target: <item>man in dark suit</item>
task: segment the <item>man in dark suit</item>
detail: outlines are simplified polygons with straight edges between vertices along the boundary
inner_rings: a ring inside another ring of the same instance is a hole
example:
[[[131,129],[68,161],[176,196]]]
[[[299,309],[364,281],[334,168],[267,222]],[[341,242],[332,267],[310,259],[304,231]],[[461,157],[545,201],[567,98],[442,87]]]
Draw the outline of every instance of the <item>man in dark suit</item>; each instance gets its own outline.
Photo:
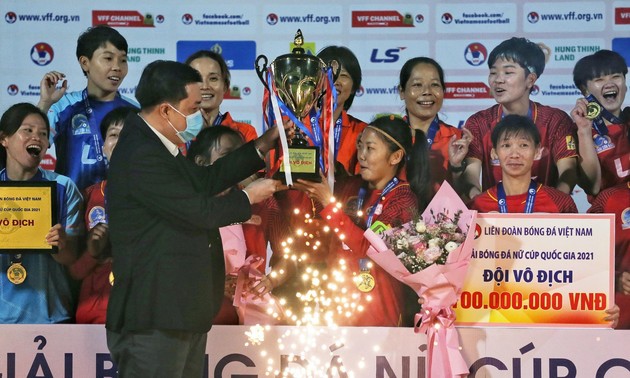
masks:
[[[275,127],[256,140],[249,143],[207,167],[199,167],[182,157],[177,145],[195,137],[198,131],[201,78],[196,70],[186,65],[170,61],[155,61],[144,69],[137,88],[136,95],[142,111],[127,118],[110,165],[107,198],[108,216],[113,255],[113,274],[115,278],[107,313],[107,341],[110,352],[119,369],[118,377],[201,377],[204,370],[206,335],[219,308],[224,289],[224,260],[218,227],[248,220],[251,215],[250,205],[271,196],[280,183],[269,179],[255,181],[243,190],[234,190],[222,197],[214,197],[264,167],[262,157],[274,144],[279,132]]]

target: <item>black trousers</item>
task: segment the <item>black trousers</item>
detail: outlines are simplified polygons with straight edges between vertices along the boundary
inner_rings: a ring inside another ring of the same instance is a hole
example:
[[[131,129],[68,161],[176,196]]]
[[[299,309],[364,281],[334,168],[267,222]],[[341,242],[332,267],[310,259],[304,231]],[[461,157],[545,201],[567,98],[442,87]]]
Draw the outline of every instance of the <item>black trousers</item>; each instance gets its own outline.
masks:
[[[204,372],[205,352],[207,337],[207,333],[200,333],[164,330],[153,330],[119,333],[107,330],[107,345],[113,360],[117,365],[119,378],[155,377],[186,378],[202,377]]]

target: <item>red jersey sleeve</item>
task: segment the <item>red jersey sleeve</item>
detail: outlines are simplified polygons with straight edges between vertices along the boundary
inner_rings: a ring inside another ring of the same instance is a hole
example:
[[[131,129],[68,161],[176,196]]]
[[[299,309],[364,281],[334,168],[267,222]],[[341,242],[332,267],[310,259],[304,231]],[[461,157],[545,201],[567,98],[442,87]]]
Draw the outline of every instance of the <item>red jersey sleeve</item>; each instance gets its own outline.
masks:
[[[571,196],[552,187],[543,186],[542,188],[548,196],[551,202],[555,205],[558,213],[576,213],[578,212],[576,204]]]

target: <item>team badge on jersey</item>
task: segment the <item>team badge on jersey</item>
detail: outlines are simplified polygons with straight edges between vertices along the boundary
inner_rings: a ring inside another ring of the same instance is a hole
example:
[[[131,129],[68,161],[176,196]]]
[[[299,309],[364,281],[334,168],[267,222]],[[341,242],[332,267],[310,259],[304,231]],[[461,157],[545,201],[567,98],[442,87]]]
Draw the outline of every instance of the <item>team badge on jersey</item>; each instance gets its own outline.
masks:
[[[94,206],[89,212],[88,216],[89,222],[88,227],[90,230],[98,224],[101,223],[107,223],[105,212],[104,208],[100,206]]]
[[[381,204],[379,203],[376,207],[374,211],[375,216],[376,215],[378,215],[382,214],[383,210],[383,204]]]
[[[76,114],[72,119],[71,126],[72,124],[72,131],[73,135],[91,134],[90,128],[87,117],[83,114]]]
[[[601,152],[615,148],[615,144],[611,141],[610,137],[606,135],[602,136],[603,135],[596,134],[593,138],[594,143],[596,148],[596,152],[599,154]]]
[[[567,150],[571,150],[572,151],[576,150],[576,144],[574,139],[573,136],[569,135],[568,135],[565,137]]]
[[[630,229],[630,207],[628,207],[621,212],[620,217],[622,228],[624,230]]]

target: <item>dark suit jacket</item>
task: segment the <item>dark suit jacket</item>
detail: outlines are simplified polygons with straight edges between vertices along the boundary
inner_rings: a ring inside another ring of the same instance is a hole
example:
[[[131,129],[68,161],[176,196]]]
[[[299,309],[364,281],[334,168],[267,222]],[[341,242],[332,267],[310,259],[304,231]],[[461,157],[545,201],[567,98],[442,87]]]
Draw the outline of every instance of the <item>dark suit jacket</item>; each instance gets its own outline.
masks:
[[[212,320],[220,306],[224,288],[224,258],[218,228],[232,223],[245,221],[252,215],[247,195],[239,189],[219,198],[213,196],[261,169],[264,165],[251,142],[208,167],[199,167],[181,156],[173,157],[157,136],[138,115],[131,115],[127,119],[112,157],[108,174],[107,201],[110,237],[112,242],[114,283],[109,301],[106,328],[116,332],[152,329],[206,332],[211,328]]]

